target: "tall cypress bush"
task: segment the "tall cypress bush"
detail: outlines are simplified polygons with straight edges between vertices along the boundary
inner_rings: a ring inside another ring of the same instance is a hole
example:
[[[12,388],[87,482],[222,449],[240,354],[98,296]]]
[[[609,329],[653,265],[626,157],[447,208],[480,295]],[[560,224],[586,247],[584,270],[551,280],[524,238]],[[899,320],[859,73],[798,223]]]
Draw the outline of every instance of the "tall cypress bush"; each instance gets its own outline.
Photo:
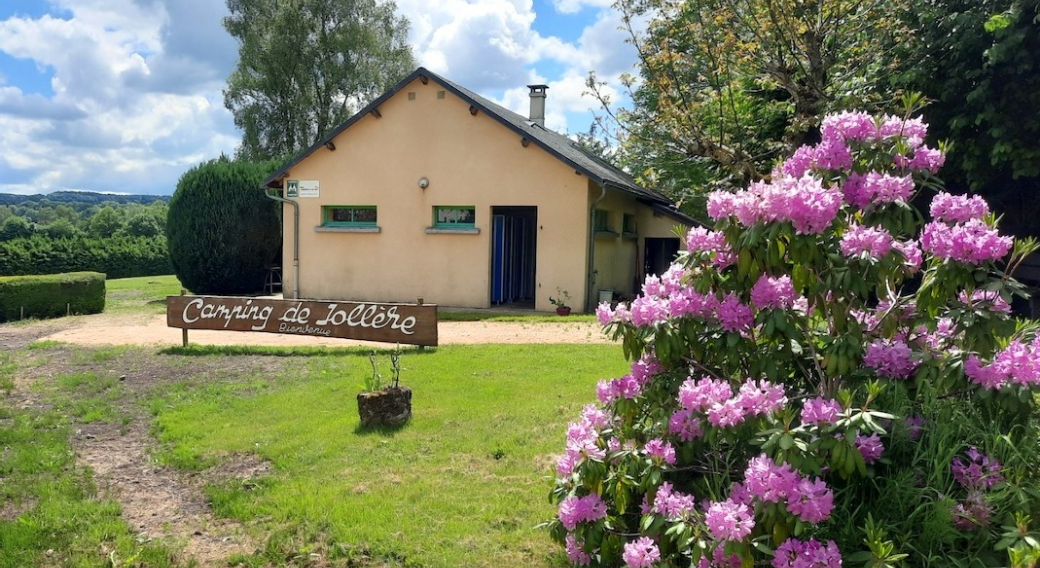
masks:
[[[166,232],[171,262],[175,273],[184,286],[196,293],[207,294],[240,294],[256,292],[262,290],[267,268],[276,258],[281,240],[281,231],[277,203],[265,197],[259,183],[277,166],[273,162],[253,163],[233,161],[223,157],[196,166],[181,177],[169,205]]]

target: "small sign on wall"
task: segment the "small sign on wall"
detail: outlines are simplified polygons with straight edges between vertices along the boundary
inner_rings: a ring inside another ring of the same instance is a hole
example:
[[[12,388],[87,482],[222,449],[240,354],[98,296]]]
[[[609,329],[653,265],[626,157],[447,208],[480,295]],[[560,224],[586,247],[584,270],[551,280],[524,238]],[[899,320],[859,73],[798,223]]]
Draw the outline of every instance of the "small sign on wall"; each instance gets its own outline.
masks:
[[[286,185],[286,197],[301,197],[299,198],[319,197],[320,192],[319,189],[320,185],[319,180],[287,180]]]

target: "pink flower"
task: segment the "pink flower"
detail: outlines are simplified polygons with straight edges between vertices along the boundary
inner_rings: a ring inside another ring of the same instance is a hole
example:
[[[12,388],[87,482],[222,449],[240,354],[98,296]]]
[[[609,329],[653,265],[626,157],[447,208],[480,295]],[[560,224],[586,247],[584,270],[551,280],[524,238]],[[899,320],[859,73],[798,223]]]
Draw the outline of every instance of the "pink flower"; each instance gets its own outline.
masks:
[[[568,557],[573,564],[577,565],[586,566],[590,564],[591,558],[589,554],[584,551],[584,542],[578,541],[577,536],[572,533],[567,535],[565,542],[565,547]]]
[[[713,265],[723,268],[736,261],[735,256],[723,233],[709,230],[703,227],[694,227],[688,232],[686,237],[687,249],[691,254],[707,253],[711,256]]]
[[[564,499],[559,505],[558,518],[566,529],[573,531],[579,522],[593,522],[605,517],[607,513],[607,505],[598,494],[591,494],[584,497],[570,496]]]
[[[836,400],[817,396],[815,399],[808,400],[804,403],[801,413],[801,421],[805,424],[814,424],[818,426],[825,426],[834,424],[843,409]]]
[[[738,332],[746,329],[750,327],[754,321],[754,316],[751,308],[740,301],[739,297],[732,293],[729,293],[718,306],[718,317],[723,330],[729,332]]]
[[[970,491],[965,501],[956,505],[953,510],[953,523],[955,527],[961,530],[972,531],[980,527],[988,526],[994,508],[986,502],[984,493],[977,490]]]
[[[1009,314],[1011,311],[1011,307],[1009,303],[1001,297],[1000,293],[996,291],[978,290],[974,290],[970,298],[965,291],[961,291],[958,298],[961,302],[972,306],[981,307],[985,307],[993,311]]]
[[[672,484],[668,482],[664,482],[658,489],[654,498],[653,505],[651,511],[661,515],[670,520],[684,517],[693,512],[695,508],[693,496],[673,490]]]
[[[625,563],[628,568],[651,568],[661,557],[660,551],[654,541],[648,537],[642,537],[625,544],[622,556]]]
[[[747,505],[728,500],[721,502],[714,502],[709,505],[705,514],[704,522],[711,536],[717,540],[738,541],[749,535],[754,528],[755,522],[751,511]]]
[[[1000,462],[979,451],[973,446],[966,452],[968,459],[967,463],[959,456],[954,458],[951,464],[951,470],[956,481],[961,485],[969,489],[988,489],[1004,480],[1001,471],[1002,467]]]
[[[648,440],[644,447],[644,451],[647,456],[656,461],[659,460],[673,466],[676,460],[675,450],[671,444],[660,439],[655,439]]]
[[[693,411],[685,409],[674,412],[669,421],[669,433],[678,437],[682,441],[686,442],[694,440],[703,436],[703,428],[700,419],[694,416]]]
[[[792,493],[788,498],[787,509],[805,522],[817,524],[829,518],[834,507],[832,490],[819,478],[813,479],[801,478]]]
[[[852,257],[864,254],[873,259],[879,259],[888,254],[893,245],[893,238],[889,232],[883,228],[865,226],[854,223],[850,225],[847,231],[841,239],[840,246],[843,254]]]
[[[914,193],[914,184],[912,176],[894,176],[873,171],[867,173],[863,181],[864,185],[863,192],[870,196],[870,201],[877,206],[896,202],[908,202]]]
[[[688,379],[680,386],[678,399],[683,408],[693,411],[703,411],[715,405],[720,404],[733,397],[733,388],[728,382],[705,377],[699,380]]]
[[[761,309],[789,309],[793,306],[797,295],[794,289],[790,276],[786,275],[774,277],[762,275],[752,288],[750,293],[752,304]]]
[[[967,222],[951,226],[939,221],[930,222],[922,229],[920,240],[922,250],[942,259],[977,265],[985,262],[999,260],[1008,254],[1013,244],[1013,238],[999,235],[998,231],[979,219],[972,219]]]
[[[917,272],[921,267],[923,263],[923,254],[916,240],[904,241],[893,240],[892,244],[892,248],[898,251],[903,255],[904,261],[904,265],[909,268],[911,273]]]
[[[908,379],[920,363],[913,358],[913,352],[906,343],[896,340],[877,339],[869,345],[863,360],[864,365],[872,368],[880,376],[901,379]]]
[[[637,327],[651,327],[666,320],[669,315],[667,302],[661,298],[655,295],[646,295],[638,297],[631,302],[630,310],[631,312],[631,323]]]
[[[786,396],[784,386],[780,384],[774,384],[764,380],[748,380],[742,384],[736,397],[745,414],[762,416],[770,414],[786,405],[788,400]]]
[[[939,192],[933,197],[930,207],[930,213],[934,220],[950,223],[963,223],[973,219],[981,220],[991,212],[988,205],[981,196],[953,195],[946,192]]]
[[[870,436],[857,435],[854,444],[863,457],[865,462],[869,464],[876,462],[881,456],[884,450],[884,447],[880,439],[879,435],[875,433]]]
[[[877,139],[879,135],[878,128],[872,116],[864,112],[858,111],[844,111],[825,116],[821,124],[821,135],[823,139],[832,140],[842,140],[869,141]]]
[[[804,542],[792,538],[787,540],[776,549],[772,563],[773,568],[839,568],[843,565],[840,551],[834,541],[829,541],[824,546],[814,539]]]
[[[744,487],[750,495],[763,501],[775,503],[788,498],[796,489],[800,476],[789,464],[785,463],[781,466],[776,465],[771,458],[764,453],[750,460],[746,469]]]

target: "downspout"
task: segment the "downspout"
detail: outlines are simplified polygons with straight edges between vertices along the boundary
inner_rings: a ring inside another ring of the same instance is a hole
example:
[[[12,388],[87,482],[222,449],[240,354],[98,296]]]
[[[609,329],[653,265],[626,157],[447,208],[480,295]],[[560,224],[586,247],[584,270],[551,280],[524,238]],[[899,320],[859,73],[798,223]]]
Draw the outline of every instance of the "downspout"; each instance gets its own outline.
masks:
[[[294,241],[293,272],[293,279],[294,285],[292,299],[299,299],[299,278],[300,274],[299,265],[299,211],[298,202],[284,198],[280,196],[267,193],[267,188],[262,186],[265,196],[270,199],[283,203],[292,204],[294,211],[293,227]]]
[[[593,293],[595,286],[595,278],[596,274],[595,267],[595,213],[597,205],[605,198],[606,192],[605,184],[601,186],[601,195],[591,203],[589,215],[588,261],[588,266],[586,284],[586,312],[594,312],[597,306],[594,299]]]

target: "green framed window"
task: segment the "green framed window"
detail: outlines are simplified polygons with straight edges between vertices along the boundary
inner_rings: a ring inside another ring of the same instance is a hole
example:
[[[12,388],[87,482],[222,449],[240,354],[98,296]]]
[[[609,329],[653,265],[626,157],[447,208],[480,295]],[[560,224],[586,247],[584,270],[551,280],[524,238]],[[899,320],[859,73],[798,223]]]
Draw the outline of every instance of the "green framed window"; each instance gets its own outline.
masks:
[[[377,206],[322,206],[322,225],[330,227],[375,227],[377,223]]]
[[[637,228],[635,215],[626,213],[623,216],[623,224],[622,231],[624,234],[633,235],[637,234]]]
[[[470,229],[475,228],[475,206],[435,206],[433,209],[433,227],[447,229],[455,228],[460,229]]]
[[[612,230],[610,223],[610,216],[608,211],[603,209],[596,209],[594,212],[593,222],[594,220],[594,230],[597,232],[611,232]]]

